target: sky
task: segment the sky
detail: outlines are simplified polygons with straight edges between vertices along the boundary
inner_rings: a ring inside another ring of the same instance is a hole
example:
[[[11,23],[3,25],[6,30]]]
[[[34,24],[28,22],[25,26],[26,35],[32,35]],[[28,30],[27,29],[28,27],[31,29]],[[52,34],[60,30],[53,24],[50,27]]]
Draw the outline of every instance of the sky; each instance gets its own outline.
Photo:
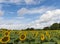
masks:
[[[18,29],[16,30],[20,29],[18,30],[29,28],[41,29],[47,26],[49,26],[53,24],[54,23],[60,23],[60,0],[0,0],[0,28],[13,29]]]

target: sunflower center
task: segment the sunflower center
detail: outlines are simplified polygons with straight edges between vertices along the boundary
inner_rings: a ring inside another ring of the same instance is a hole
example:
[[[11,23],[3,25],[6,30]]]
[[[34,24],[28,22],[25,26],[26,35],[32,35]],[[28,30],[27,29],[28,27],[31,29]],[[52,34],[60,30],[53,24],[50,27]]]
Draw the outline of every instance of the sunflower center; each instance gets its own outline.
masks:
[[[23,35],[21,35],[21,39],[24,39],[26,37]]]
[[[6,42],[8,39],[8,37],[5,37],[1,40],[4,42]]]
[[[8,32],[6,32],[5,35],[8,35]]]
[[[42,37],[43,39],[43,36]]]

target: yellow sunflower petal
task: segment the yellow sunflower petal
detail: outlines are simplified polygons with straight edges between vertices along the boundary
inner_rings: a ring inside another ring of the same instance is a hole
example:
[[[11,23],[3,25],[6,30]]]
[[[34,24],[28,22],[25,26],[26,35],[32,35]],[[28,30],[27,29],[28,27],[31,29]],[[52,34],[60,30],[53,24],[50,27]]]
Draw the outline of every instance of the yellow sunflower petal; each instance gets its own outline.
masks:
[[[6,36],[2,37],[2,39],[0,41],[2,43],[6,43],[10,41],[10,36]]]
[[[43,41],[45,39],[44,34],[41,34],[41,40]]]
[[[26,39],[26,34],[21,34],[19,38],[22,42],[23,41]]]

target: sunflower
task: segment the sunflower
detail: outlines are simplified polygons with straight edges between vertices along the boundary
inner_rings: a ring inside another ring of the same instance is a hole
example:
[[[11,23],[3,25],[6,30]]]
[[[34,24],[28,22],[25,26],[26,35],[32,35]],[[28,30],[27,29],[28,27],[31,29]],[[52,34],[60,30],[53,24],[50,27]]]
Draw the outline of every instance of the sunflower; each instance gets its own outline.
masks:
[[[23,41],[26,39],[26,34],[21,34],[19,38],[22,42]]]
[[[27,34],[27,31],[19,31],[19,34],[23,34],[21,33]]]
[[[46,30],[46,37],[47,35],[50,40],[50,36],[48,32]]]
[[[32,32],[32,36],[36,38],[38,36],[38,32],[36,31],[32,31],[31,34]]]
[[[37,31],[35,37],[39,36],[38,35],[38,32]]]
[[[6,43],[10,41],[10,36],[6,36],[2,37],[2,38],[0,42],[2,43]]]
[[[9,34],[10,36],[10,31],[5,31],[4,35],[8,36]]]
[[[47,37],[49,34],[47,30],[46,33]]]
[[[27,34],[27,31],[24,31],[24,34]]]
[[[41,40],[43,41],[45,39],[44,34],[41,34]]]

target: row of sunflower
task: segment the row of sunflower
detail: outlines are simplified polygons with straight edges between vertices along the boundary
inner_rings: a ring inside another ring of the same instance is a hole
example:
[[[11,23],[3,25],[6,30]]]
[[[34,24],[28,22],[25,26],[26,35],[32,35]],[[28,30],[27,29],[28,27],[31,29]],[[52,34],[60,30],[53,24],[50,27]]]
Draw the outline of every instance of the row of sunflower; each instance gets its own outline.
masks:
[[[39,31],[28,31],[30,32],[26,31],[20,31],[19,33],[18,31],[20,41],[25,41],[29,33],[31,33],[30,37],[32,34],[32,38],[34,38],[34,39],[38,37],[39,35],[40,34],[40,40],[43,41],[45,40],[45,35],[49,37],[47,38],[50,38],[50,36],[48,32],[46,31],[44,35],[44,33],[39,33]],[[13,31],[5,31],[2,38],[0,38],[0,42],[2,43],[6,43],[10,41],[10,33]]]
[[[32,38],[36,39],[34,38],[37,38],[39,36],[39,32],[33,31],[32,30],[30,35],[29,33],[26,32],[19,35],[21,36],[19,37],[21,41],[23,41],[27,38],[28,33]],[[47,36],[50,40],[50,35],[48,31],[46,31],[45,34],[43,33],[40,34],[40,40],[43,41],[47,38],[44,37]],[[33,36],[31,36],[31,35],[32,35]]]
[[[2,35],[4,36],[0,38],[0,42],[2,43],[6,43],[10,41],[10,31],[4,31]]]

